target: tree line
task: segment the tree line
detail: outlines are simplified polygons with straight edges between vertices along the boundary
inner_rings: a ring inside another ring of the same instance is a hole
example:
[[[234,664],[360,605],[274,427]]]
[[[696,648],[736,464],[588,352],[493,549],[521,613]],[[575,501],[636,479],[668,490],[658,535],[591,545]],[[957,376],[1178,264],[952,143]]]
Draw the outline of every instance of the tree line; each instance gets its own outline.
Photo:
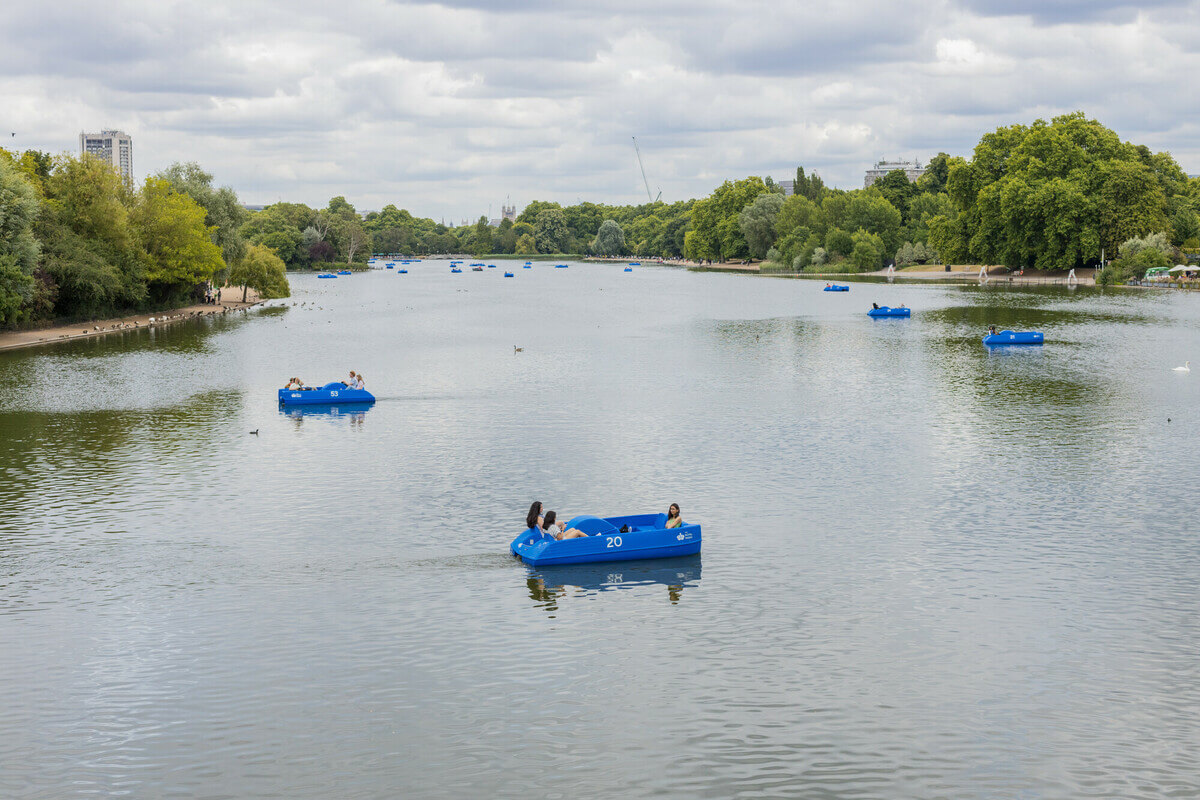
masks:
[[[342,196],[332,198],[326,208],[315,209],[299,203],[276,203],[250,215],[243,229],[248,241],[272,248],[290,269],[314,269],[334,260],[365,262],[372,254],[434,255],[445,254],[503,255],[578,254],[681,257],[693,200],[669,204],[660,202],[634,206],[611,206],[586,202],[564,207],[555,202],[533,201],[514,220],[504,219],[494,228],[485,216],[471,224],[452,226],[419,217],[391,204],[361,216]]]
[[[18,153],[0,149],[0,327],[8,328],[57,320],[91,319],[147,310],[165,310],[200,299],[211,281],[252,287],[265,298],[289,295],[283,264],[269,249],[251,245],[241,232],[246,213],[232,189],[213,187],[212,176],[194,164],[176,164],[135,187],[106,162],[91,156],[53,155],[37,151]]]

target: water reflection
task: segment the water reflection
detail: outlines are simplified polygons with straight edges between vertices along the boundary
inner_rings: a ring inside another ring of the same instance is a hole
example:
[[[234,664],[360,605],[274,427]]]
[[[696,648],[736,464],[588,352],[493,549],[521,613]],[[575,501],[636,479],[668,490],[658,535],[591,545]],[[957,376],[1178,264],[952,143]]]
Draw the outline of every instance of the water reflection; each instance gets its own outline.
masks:
[[[683,597],[684,589],[696,586],[701,578],[701,555],[678,558],[530,568],[525,579],[531,600],[546,611],[558,611],[560,601],[568,596],[581,597],[603,592],[649,586],[665,586],[667,600],[672,604],[678,604]]]
[[[279,413],[293,420],[298,429],[306,420],[310,420],[313,424],[322,423],[338,423],[343,420],[348,420],[351,425],[357,427],[361,426],[367,412],[374,408],[374,404],[353,404],[349,405],[322,404],[300,406],[279,406]]]

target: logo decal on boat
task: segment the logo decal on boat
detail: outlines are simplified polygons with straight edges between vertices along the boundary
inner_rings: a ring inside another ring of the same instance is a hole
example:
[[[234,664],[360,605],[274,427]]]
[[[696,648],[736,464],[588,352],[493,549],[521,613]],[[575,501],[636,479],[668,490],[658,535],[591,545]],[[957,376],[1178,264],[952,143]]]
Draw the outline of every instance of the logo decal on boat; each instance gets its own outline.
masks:
[[[685,534],[681,533],[676,536],[678,541],[683,541],[692,537],[690,533]]]

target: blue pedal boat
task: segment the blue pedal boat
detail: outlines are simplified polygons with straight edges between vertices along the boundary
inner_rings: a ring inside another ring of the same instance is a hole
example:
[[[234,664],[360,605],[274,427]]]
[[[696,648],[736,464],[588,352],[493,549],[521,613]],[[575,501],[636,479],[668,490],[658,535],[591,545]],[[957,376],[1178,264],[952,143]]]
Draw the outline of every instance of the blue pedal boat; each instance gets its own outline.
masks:
[[[568,268],[569,265],[565,264],[557,264],[556,263],[555,268]]]
[[[316,276],[320,279],[336,279],[337,275],[330,273],[323,273]]]
[[[340,270],[336,272],[338,273],[336,274],[346,276],[354,274],[351,270]]]
[[[510,272],[505,272],[502,276],[506,278],[510,278],[514,277],[514,273]]]
[[[884,306],[875,308],[868,311],[868,315],[874,318],[890,317],[907,318],[911,316],[911,309],[906,307],[898,308],[894,308]]]
[[[449,271],[452,273],[461,273],[464,271],[460,268],[453,268]]]
[[[580,538],[556,540],[536,528],[527,529],[515,538],[510,545],[510,551],[529,565],[538,566],[663,558],[696,554],[701,551],[701,525],[685,523],[674,529],[665,529],[666,514],[659,513],[601,518],[588,515],[576,517],[566,523],[567,529],[575,528],[589,535]]]
[[[396,271],[399,274],[408,274],[408,270],[406,269],[400,269]]]
[[[633,271],[632,267],[625,267],[623,271],[629,273],[633,272]]]
[[[332,382],[318,388],[300,390],[278,389],[278,401],[281,406],[346,404],[357,403],[375,403],[375,397],[368,391],[364,389],[350,389],[344,384],[340,382]]]
[[[824,287],[823,291],[828,292],[848,292],[851,288],[847,285],[833,285]]]
[[[998,333],[984,336],[981,342],[986,346],[1025,345],[1042,345],[1044,341],[1044,333],[1035,331],[1017,332],[1005,330]]]

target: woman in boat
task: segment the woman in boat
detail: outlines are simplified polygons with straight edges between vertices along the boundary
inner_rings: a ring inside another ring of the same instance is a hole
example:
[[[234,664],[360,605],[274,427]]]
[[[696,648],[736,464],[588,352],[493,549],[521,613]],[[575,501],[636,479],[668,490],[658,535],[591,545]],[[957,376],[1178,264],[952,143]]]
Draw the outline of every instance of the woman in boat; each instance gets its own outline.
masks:
[[[542,508],[542,504],[539,500],[532,503],[527,516],[526,522],[529,529],[536,528],[540,529],[543,527]]]
[[[872,305],[874,310],[878,310],[880,308],[879,307],[877,303],[873,302]]]
[[[586,537],[587,534],[574,528],[566,529],[565,524],[556,521],[556,511],[551,510],[545,513],[542,532],[558,540]]]
[[[302,390],[306,387],[298,377],[292,377],[289,381],[285,389],[290,390]]]
[[[995,325],[991,325],[990,327],[989,325],[989,330],[988,335],[996,335],[997,331],[996,332],[996,327]]]
[[[672,503],[669,508],[667,519],[664,528],[669,529],[679,527],[682,523],[682,521],[678,504]]]
[[[361,390],[365,390],[365,385],[362,374],[358,372],[355,376],[354,381],[350,385],[351,389]]]

